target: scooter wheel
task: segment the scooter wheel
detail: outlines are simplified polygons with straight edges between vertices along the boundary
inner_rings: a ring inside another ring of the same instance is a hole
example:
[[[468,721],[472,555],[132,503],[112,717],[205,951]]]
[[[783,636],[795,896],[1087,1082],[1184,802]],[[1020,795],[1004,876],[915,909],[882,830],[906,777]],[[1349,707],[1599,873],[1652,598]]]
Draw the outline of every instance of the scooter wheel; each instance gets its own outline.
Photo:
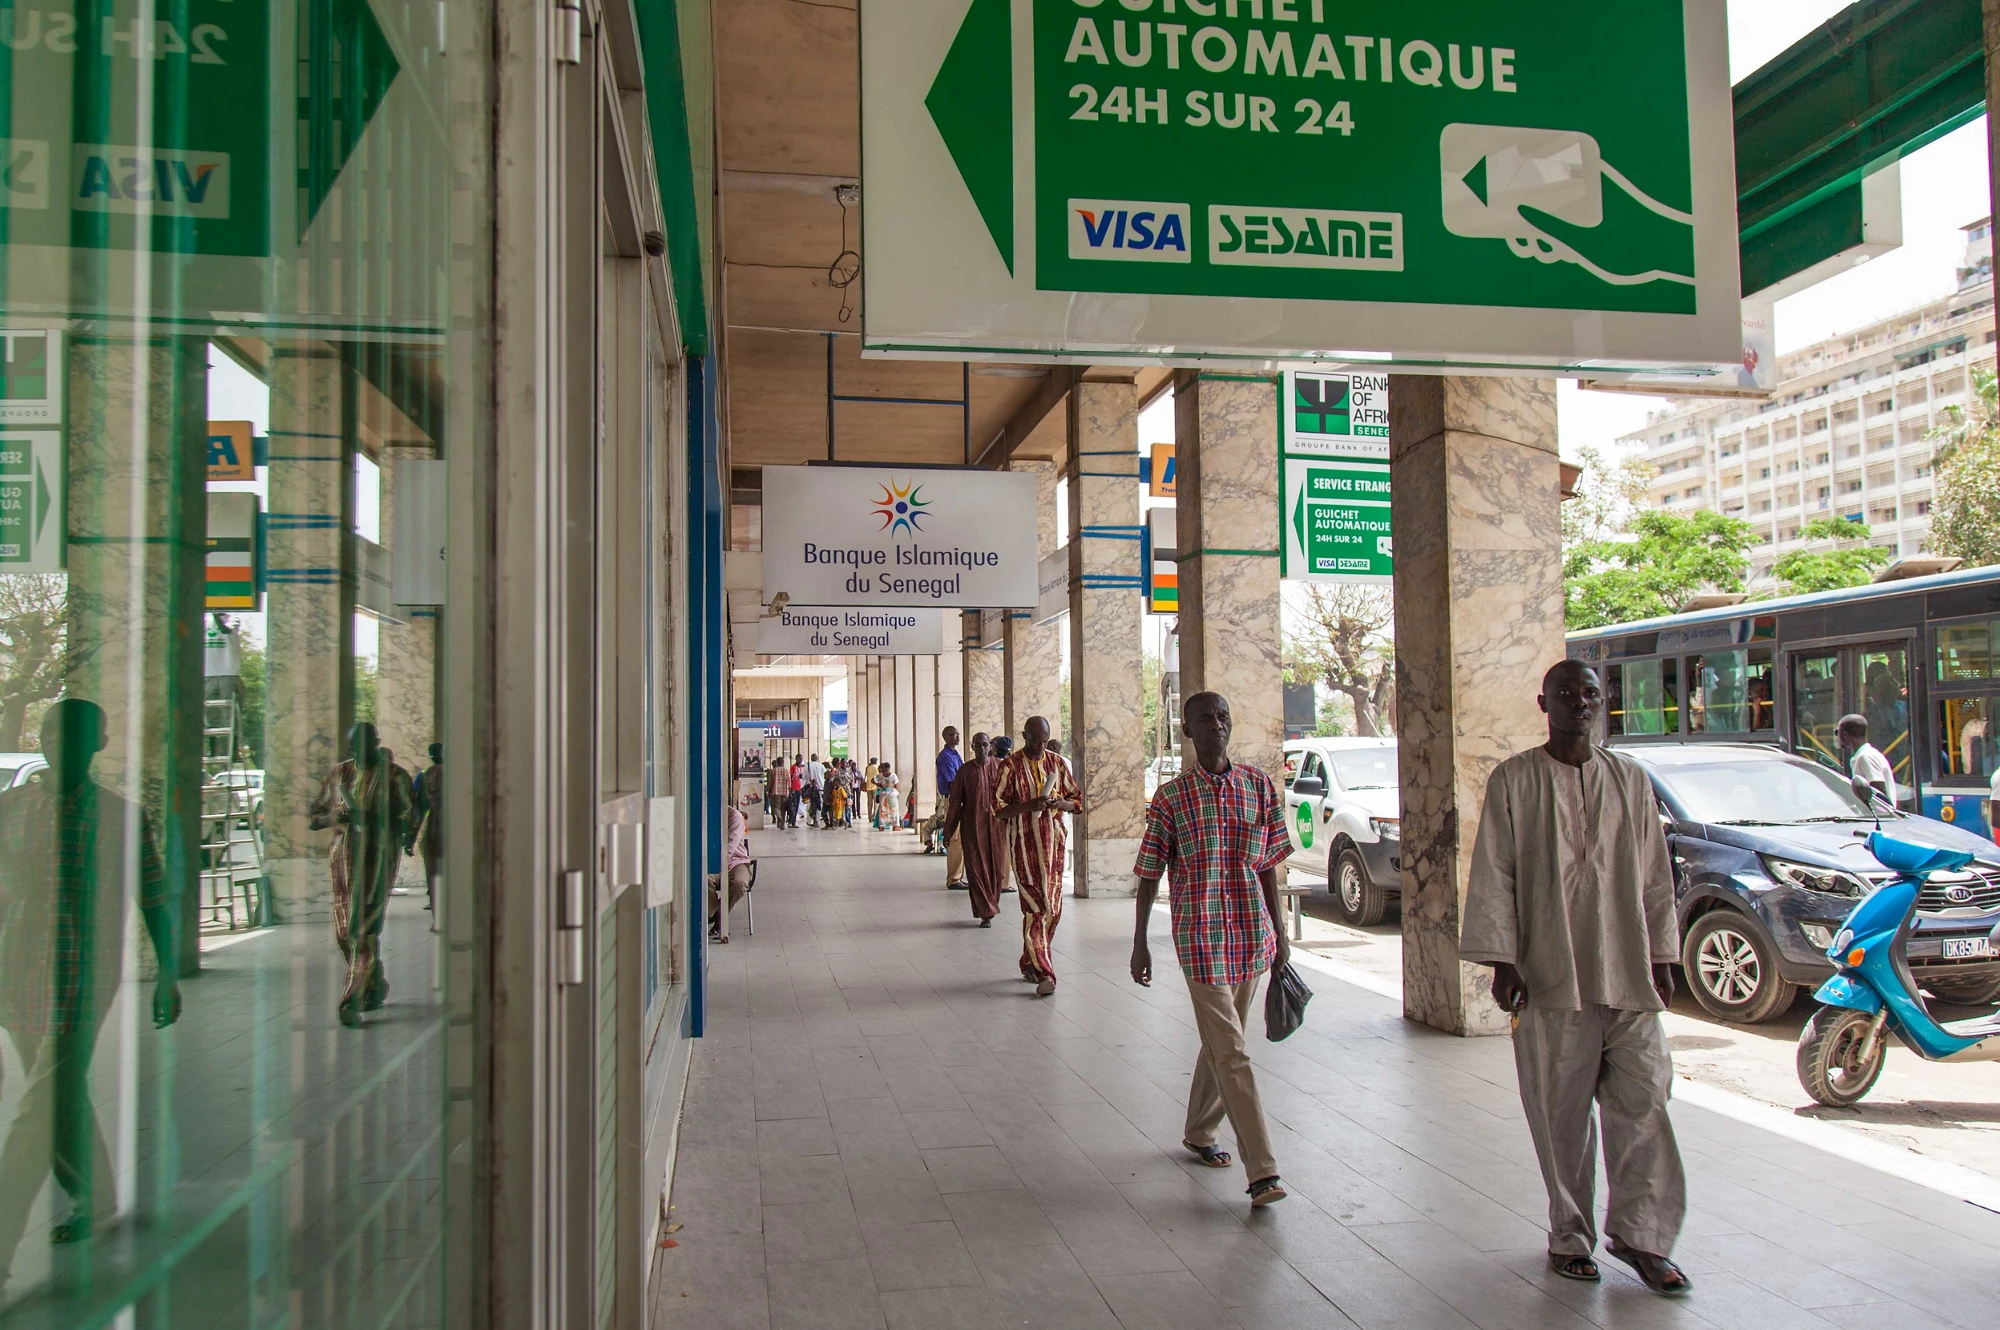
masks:
[[[1848,1107],[1860,1101],[1872,1088],[1884,1066],[1888,1037],[1886,1031],[1876,1039],[1872,1050],[1864,1061],[1862,1053],[1873,1019],[1853,1009],[1821,1006],[1802,1032],[1797,1055],[1797,1071],[1803,1087],[1816,1102],[1831,1107]]]

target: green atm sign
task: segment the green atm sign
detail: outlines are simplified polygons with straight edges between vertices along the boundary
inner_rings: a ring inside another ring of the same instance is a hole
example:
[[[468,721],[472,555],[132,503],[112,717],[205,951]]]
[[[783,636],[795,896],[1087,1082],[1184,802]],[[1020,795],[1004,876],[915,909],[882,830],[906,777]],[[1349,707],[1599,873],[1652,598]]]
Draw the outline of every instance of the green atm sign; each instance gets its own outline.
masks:
[[[866,348],[891,354],[952,345],[1189,362],[1257,359],[1438,367],[1469,363],[1594,373],[1678,361],[1736,362],[1740,354],[1731,122],[1722,0],[1633,0],[1596,6],[1532,0],[1407,0],[1396,6],[1358,6],[1350,0],[862,0]]]
[[[63,565],[64,534],[66,523],[63,501],[61,435],[55,431],[0,431],[0,573],[60,571]]]
[[[1292,579],[1367,583],[1390,581],[1393,571],[1389,466],[1383,463],[1343,459],[1325,461],[1287,457],[1283,459],[1285,507],[1281,576]]]

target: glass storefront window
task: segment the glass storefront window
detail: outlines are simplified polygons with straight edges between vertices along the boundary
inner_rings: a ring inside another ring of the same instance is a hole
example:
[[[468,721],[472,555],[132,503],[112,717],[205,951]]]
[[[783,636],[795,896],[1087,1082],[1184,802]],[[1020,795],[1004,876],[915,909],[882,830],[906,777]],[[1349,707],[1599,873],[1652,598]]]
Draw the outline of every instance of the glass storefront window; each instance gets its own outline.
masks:
[[[449,1161],[469,1137],[470,997],[446,960],[475,949],[472,883],[450,869],[445,825],[470,825],[471,792],[446,779],[445,664],[454,640],[440,554],[456,444],[479,437],[484,288],[465,278],[490,271],[486,8],[460,0],[66,5],[7,7],[0,87],[10,171],[0,190],[0,1064],[0,1325],[431,1325],[444,1323]]]
[[[1775,723],[1772,690],[1774,668],[1771,648],[1742,648],[1689,658],[1688,728],[1690,733],[1741,733],[1772,729]]]
[[[2000,623],[1986,621],[1977,623],[1942,626],[1937,629],[1937,679],[1945,683],[1983,680],[1995,676],[1993,636],[2000,628]]]
[[[1609,733],[1633,736],[1679,733],[1678,660],[1670,658],[1629,663],[1614,667],[1607,707]]]

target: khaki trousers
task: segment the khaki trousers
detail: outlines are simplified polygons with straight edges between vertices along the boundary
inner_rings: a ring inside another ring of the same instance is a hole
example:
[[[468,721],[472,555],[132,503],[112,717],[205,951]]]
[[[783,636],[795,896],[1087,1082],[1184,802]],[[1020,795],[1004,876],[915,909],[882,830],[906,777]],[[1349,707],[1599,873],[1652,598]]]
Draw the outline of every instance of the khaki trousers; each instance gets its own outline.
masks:
[[[955,828],[947,846],[947,886],[966,881],[960,828]]]
[[[86,1014],[87,1029],[61,1034],[37,1035],[14,1032],[14,1041],[27,1075],[15,1118],[0,1145],[0,1284],[4,1284],[36,1200],[51,1172],[78,1212],[97,1222],[106,1222],[115,1212],[116,1181],[106,1141],[89,1096],[89,1075],[98,1025],[108,1012]]]
[[[1196,1146],[1213,1145],[1225,1113],[1234,1131],[1238,1153],[1248,1180],[1253,1183],[1278,1173],[1245,1039],[1262,974],[1258,974],[1237,985],[1212,985],[1187,981],[1202,1047],[1193,1075],[1185,1128],[1185,1141]]]
[[[1514,1046],[1521,1097],[1550,1198],[1549,1252],[1563,1256],[1592,1254],[1597,1238],[1594,1191],[1600,1127],[1609,1193],[1604,1232],[1639,1250],[1663,1256],[1671,1254],[1684,1217],[1686,1202],[1684,1171],[1667,1109],[1673,1070],[1658,1015],[1587,1004],[1580,1012],[1526,1008],[1514,1029]]]

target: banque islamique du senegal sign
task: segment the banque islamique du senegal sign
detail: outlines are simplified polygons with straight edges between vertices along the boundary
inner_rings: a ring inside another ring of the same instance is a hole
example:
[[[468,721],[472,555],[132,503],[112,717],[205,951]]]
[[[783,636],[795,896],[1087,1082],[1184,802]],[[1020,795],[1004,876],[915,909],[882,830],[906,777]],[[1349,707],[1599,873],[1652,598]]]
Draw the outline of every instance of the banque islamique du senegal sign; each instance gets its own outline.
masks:
[[[828,466],[824,467],[766,467],[763,472],[763,594],[767,604],[781,593],[800,606],[1030,608],[1037,604],[1038,541],[1035,478],[1025,473]]]
[[[939,655],[943,653],[945,610],[937,609],[854,607],[789,605],[777,614],[758,621],[756,651],[769,655],[798,654],[880,656],[907,655]]]
[[[1331,375],[1286,373],[1282,380],[1281,577],[1293,580],[1364,583],[1389,583],[1394,570],[1391,525],[1387,374],[1357,373]]]
[[[1335,0],[862,0],[865,353],[1186,362],[1375,363],[1383,369],[1618,374],[1650,368],[1732,366],[1741,355],[1733,139],[1723,0],[1643,0],[1553,7],[1544,0],[1410,0],[1394,5]]]

